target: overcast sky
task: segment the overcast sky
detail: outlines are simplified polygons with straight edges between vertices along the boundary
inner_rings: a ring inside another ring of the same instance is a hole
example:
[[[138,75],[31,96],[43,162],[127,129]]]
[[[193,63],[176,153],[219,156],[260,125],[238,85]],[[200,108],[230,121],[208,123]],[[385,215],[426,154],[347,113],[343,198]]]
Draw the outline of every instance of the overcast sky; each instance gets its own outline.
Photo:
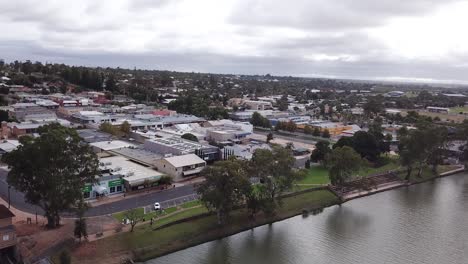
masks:
[[[456,82],[468,82],[468,1],[452,0],[180,0],[80,0],[73,1],[52,0],[0,0],[0,58],[10,61],[17,59],[67,63],[77,65],[135,67],[139,68],[222,73],[263,74],[349,78],[402,80],[436,80]]]

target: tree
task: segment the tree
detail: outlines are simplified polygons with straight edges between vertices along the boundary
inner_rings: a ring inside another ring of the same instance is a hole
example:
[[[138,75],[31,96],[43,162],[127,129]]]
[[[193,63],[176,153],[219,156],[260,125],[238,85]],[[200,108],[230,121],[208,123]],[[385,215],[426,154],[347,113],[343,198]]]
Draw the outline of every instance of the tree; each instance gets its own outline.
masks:
[[[100,124],[99,129],[100,130],[103,132],[108,133],[113,135],[117,135],[118,133],[118,131],[111,123],[107,122],[102,122],[104,123]]]
[[[84,218],[84,214],[88,207],[88,205],[81,199],[78,203],[76,210],[77,212],[78,219],[75,220],[74,236],[79,239],[80,244],[81,243],[81,239],[84,237],[86,240],[88,236],[87,232],[87,228],[86,219]]]
[[[313,131],[312,135],[318,137],[321,135],[320,129],[317,127],[315,127]]]
[[[139,211],[138,212],[138,208],[133,208],[135,209],[132,209],[125,211],[124,215],[124,219],[126,219],[128,220],[131,227],[130,233],[131,232],[133,232],[134,228],[138,222],[141,222],[143,218]]]
[[[268,133],[266,141],[267,141],[268,144],[271,140],[275,139],[274,138],[272,133]]]
[[[388,133],[384,136],[386,137],[383,139],[387,142],[389,142],[393,141],[393,137],[392,134]]]
[[[181,138],[196,142],[198,142],[198,138],[194,135],[190,133],[186,133],[182,135]]]
[[[313,130],[311,126],[307,125],[305,125],[304,129],[304,133],[308,135],[312,134],[314,130]]]
[[[1,110],[0,111],[0,123],[4,121],[8,122],[9,120],[9,113],[7,111]]]
[[[354,138],[352,137],[342,137],[333,145],[333,149],[340,147],[346,146],[353,147],[354,143]]]
[[[79,217],[81,218],[75,220],[74,236],[79,239],[80,244],[81,243],[81,239],[84,237],[86,240],[88,236],[87,233],[87,228],[86,219],[82,217]]]
[[[367,116],[372,117],[381,113],[384,111],[384,105],[383,101],[384,101],[382,96],[378,96],[370,98],[369,98],[367,102],[364,104],[363,108],[364,112]]]
[[[258,127],[270,128],[271,126],[271,125],[268,119],[264,117],[259,113],[258,112],[254,112],[251,117],[250,122],[253,126]]]
[[[288,110],[288,96],[285,94],[278,100],[277,105],[278,103],[278,108],[280,111],[284,111]]]
[[[315,148],[312,153],[310,159],[314,162],[321,162],[325,160],[326,155],[330,153],[331,151],[330,147],[329,146],[329,142],[325,141],[319,141],[315,146]]]
[[[367,132],[363,131],[357,131],[353,136],[353,143],[352,148],[361,155],[362,158],[366,158],[370,161],[376,161],[381,152],[380,147],[377,141],[373,135]]]
[[[112,74],[106,79],[105,86],[106,90],[109,91],[115,92],[117,88],[116,85],[116,83],[115,78],[113,74]]]
[[[330,133],[328,129],[325,129],[322,133],[322,137],[325,138],[330,138],[331,134],[330,136]]]
[[[412,170],[417,164],[418,170],[417,177],[421,177],[422,171],[425,164],[431,164],[434,172],[436,171],[437,164],[439,164],[442,158],[442,150],[447,139],[447,130],[443,127],[438,127],[431,125],[425,125],[414,130],[408,131],[406,135],[400,135],[399,141],[399,148],[400,158],[402,165],[407,167],[407,171],[406,180],[409,180],[411,175]]]
[[[26,137],[21,140],[22,145],[2,157],[3,161],[11,168],[7,178],[8,184],[25,194],[26,201],[32,204],[37,205],[43,209],[48,222],[48,227],[53,228],[60,224],[60,212],[69,209],[82,199],[83,189],[86,183],[91,183],[95,182],[95,176],[99,174],[99,163],[96,155],[87,144],[82,144],[81,139],[74,129],[64,127],[58,124],[51,124],[38,128],[40,136],[36,138]]]
[[[167,175],[163,176],[159,179],[159,184],[162,185],[168,185],[172,184],[173,180],[172,177],[171,177]]]
[[[267,208],[264,209],[268,213],[272,213],[281,202],[281,195],[292,187],[298,176],[293,170],[295,160],[290,149],[285,148],[278,146],[273,146],[271,151],[266,149],[258,149],[254,152],[249,168],[250,172],[249,174],[259,179],[264,186],[263,190],[265,191],[268,198]]]
[[[200,199],[205,206],[210,210],[215,211],[217,215],[218,224],[221,225],[225,223],[230,213],[233,208],[242,204],[245,199],[245,195],[250,187],[250,183],[245,170],[246,166],[244,161],[233,159],[216,162],[213,166],[207,167],[200,173],[205,177],[205,181],[198,187],[197,192],[201,197]]]
[[[128,121],[124,121],[120,126],[120,131],[124,133],[127,137],[131,132],[131,126],[129,122]]]
[[[351,178],[353,173],[357,172],[361,168],[362,160],[358,153],[348,146],[340,147],[334,149],[331,153],[327,155],[325,163],[329,170],[330,180],[333,185],[342,185]]]

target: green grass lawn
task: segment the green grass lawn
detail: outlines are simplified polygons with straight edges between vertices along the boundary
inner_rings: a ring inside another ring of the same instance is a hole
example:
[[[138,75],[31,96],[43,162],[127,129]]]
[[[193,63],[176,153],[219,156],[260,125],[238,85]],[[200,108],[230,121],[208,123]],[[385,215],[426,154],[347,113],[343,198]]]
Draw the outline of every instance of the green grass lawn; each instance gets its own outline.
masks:
[[[464,113],[468,113],[468,106],[464,106],[466,107],[456,107],[450,108],[450,113],[455,113],[457,114],[461,112]]]
[[[296,183],[300,185],[298,190],[304,189],[302,185],[323,185],[329,183],[329,174],[328,169],[320,165],[312,166],[305,177]],[[367,166],[362,168],[356,173],[356,177],[359,176],[367,176],[384,172],[400,168],[397,160],[388,158],[388,162],[386,165],[376,168]],[[310,187],[305,187],[308,188]]]
[[[193,201],[192,201],[185,203],[180,206],[183,208],[189,208],[194,207],[202,204],[201,203],[199,200],[195,200]]]
[[[386,172],[392,170],[398,169],[400,166],[396,160],[389,160],[387,164],[383,166],[375,168],[376,167],[369,167],[367,166],[360,169],[358,173],[356,173],[356,175],[361,176],[368,176],[372,175]]]
[[[304,178],[297,182],[299,184],[312,184],[316,185],[323,184],[328,184],[329,182],[329,174],[328,169],[322,166],[318,165],[316,166],[311,166],[305,178]]]

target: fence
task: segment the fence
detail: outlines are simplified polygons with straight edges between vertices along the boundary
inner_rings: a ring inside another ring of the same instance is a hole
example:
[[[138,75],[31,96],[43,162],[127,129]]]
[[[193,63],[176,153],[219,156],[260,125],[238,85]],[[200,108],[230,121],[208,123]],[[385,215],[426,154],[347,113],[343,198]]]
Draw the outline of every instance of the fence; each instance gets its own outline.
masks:
[[[162,210],[173,207],[175,207],[184,203],[200,199],[198,194],[192,194],[190,195],[189,195],[170,200],[162,201],[164,202],[159,202],[161,209]],[[150,213],[154,211],[154,204],[152,204],[144,207],[144,214]]]

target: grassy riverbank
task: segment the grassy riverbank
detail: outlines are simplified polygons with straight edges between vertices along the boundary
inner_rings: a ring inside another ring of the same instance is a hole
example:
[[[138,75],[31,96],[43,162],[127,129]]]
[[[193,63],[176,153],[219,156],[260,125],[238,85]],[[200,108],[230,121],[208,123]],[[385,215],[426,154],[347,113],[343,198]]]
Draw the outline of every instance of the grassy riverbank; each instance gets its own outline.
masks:
[[[114,256],[119,255],[123,255],[128,252],[132,252],[135,259],[139,261],[150,259],[175,251],[209,241],[230,235],[261,225],[270,223],[301,214],[304,209],[309,210],[326,207],[337,203],[337,199],[332,193],[327,190],[316,190],[297,194],[283,199],[283,206],[279,208],[276,215],[272,217],[267,217],[260,215],[253,221],[249,220],[245,209],[237,210],[232,213],[229,219],[229,223],[221,228],[216,225],[216,219],[215,215],[209,215],[203,216],[206,212],[206,208],[202,207],[195,207],[181,212],[159,222],[155,225],[151,226],[147,224],[136,227],[134,232],[126,232],[118,234],[114,236],[88,243],[86,246],[94,248],[93,253],[87,256],[80,255],[78,259],[75,255],[72,262],[101,263],[118,263],[119,259]],[[155,228],[165,224],[197,215],[201,215],[201,217],[154,230]]]

